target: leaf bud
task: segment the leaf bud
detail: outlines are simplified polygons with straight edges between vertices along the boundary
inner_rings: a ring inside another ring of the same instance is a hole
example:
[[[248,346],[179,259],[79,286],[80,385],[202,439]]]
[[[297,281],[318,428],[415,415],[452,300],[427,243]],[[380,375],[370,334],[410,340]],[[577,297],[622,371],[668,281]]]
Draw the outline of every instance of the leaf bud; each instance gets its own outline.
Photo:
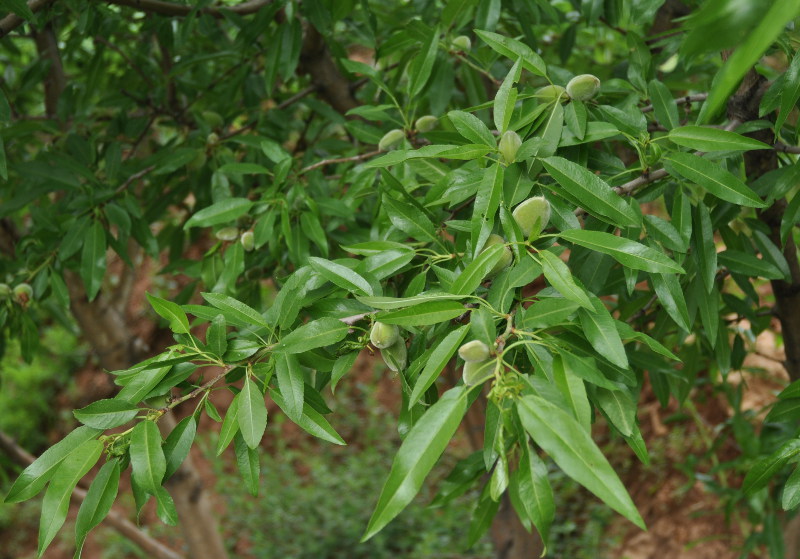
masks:
[[[528,199],[517,206],[512,212],[512,216],[520,228],[523,234],[527,238],[537,238],[541,232],[547,225],[549,221],[551,213],[551,208],[549,203],[543,196],[536,196]]]
[[[512,263],[513,255],[509,247],[505,246],[503,251],[503,255],[487,275],[487,277],[492,277],[496,275],[506,268]],[[499,244],[505,244],[506,240],[498,234],[491,234],[487,240],[485,245],[482,251],[484,251],[491,246]]]
[[[466,362],[481,362],[487,360],[490,356],[490,349],[485,343],[479,340],[473,340],[460,346],[458,353],[461,358]]]
[[[381,151],[385,151],[396,146],[398,144],[405,138],[405,134],[403,130],[399,129],[393,129],[386,133],[381,139],[378,144],[378,149]]]
[[[375,322],[372,327],[370,334],[370,341],[376,348],[383,349],[393,345],[400,339],[399,332],[399,328],[395,325],[391,325],[380,322]]]
[[[466,361],[463,368],[462,376],[465,386],[473,386],[481,383],[494,375],[496,365],[496,361],[492,360],[487,360],[483,361]]]
[[[31,286],[27,283],[20,283],[13,288],[13,293],[15,301],[20,304],[24,306],[33,299],[33,290]]]
[[[520,136],[514,131],[508,129],[501,137],[498,148],[502,158],[506,164],[510,164],[514,162],[517,153],[522,143]]]
[[[566,90],[563,86],[557,85],[549,85],[541,88],[535,93],[535,97],[539,98],[546,102],[556,101],[557,100],[562,102],[567,99]]]
[[[452,40],[452,44],[455,49],[459,51],[465,52],[469,52],[471,49],[471,41],[469,37],[465,35],[461,35],[456,37]]]
[[[251,231],[245,231],[240,238],[240,242],[245,251],[249,252],[253,250],[255,244],[254,237],[254,233]]]
[[[395,343],[387,347],[381,349],[381,355],[386,365],[393,371],[397,372],[407,367],[407,350],[405,340],[399,336]]]
[[[570,98],[579,101],[587,101],[594,97],[599,91],[601,84],[600,80],[595,76],[591,74],[582,74],[571,79],[566,86],[566,91]]]
[[[428,132],[434,129],[437,125],[438,121],[437,117],[430,115],[426,115],[417,119],[415,123],[415,129],[419,132],[423,133]]]
[[[239,235],[239,229],[236,227],[224,227],[216,232],[215,235],[218,240],[225,241],[231,241],[236,240]]]

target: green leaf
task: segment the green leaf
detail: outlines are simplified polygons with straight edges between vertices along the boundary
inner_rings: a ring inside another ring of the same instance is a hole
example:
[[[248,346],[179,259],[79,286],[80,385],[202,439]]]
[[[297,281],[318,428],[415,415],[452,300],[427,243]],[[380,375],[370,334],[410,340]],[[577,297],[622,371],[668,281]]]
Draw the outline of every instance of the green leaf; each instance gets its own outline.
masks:
[[[608,505],[640,528],[645,529],[644,523],[629,495],[613,469],[589,435],[570,414],[543,398],[533,395],[529,395],[518,400],[517,409],[524,428],[535,442],[546,451],[566,474],[588,489]]]
[[[577,229],[571,229],[558,233],[562,239],[595,251],[610,255],[624,266],[634,269],[657,273],[685,273],[683,268],[662,253],[637,242],[626,239],[604,232]]]
[[[178,517],[176,508],[172,497],[164,487],[159,487],[156,496],[157,508],[156,510],[158,518],[165,524],[169,526],[177,526],[178,522]]]
[[[219,357],[225,354],[227,347],[227,325],[224,315],[218,314],[211,322],[206,334],[206,339],[209,350],[215,355]]]
[[[522,328],[529,329],[545,328],[564,323],[570,315],[574,315],[580,305],[578,303],[562,298],[554,297],[540,300],[529,306],[524,312],[522,319]]]
[[[452,301],[433,301],[411,307],[393,311],[382,312],[376,315],[376,319],[387,324],[393,324],[401,326],[423,326],[440,323],[457,317],[467,311],[463,304]]]
[[[345,338],[349,330],[349,326],[337,319],[327,317],[312,321],[299,327],[282,338],[273,351],[293,354],[305,352],[315,348],[327,346],[340,341]]]
[[[239,401],[241,397],[241,391],[233,399],[226,413],[220,429],[216,453],[218,457],[232,441],[234,437],[239,431],[238,415]]]
[[[788,461],[796,456],[800,451],[800,440],[794,439],[787,442],[770,455],[759,460],[748,470],[742,485],[742,491],[747,495],[751,495],[766,486],[769,482],[785,465]]]
[[[138,414],[140,410],[136,405],[121,399],[105,399],[97,401],[81,409],[73,411],[73,415],[82,423],[87,426],[102,430],[114,428],[130,421]]]
[[[188,219],[184,225],[184,229],[188,229],[192,227],[206,227],[230,222],[247,213],[254,203],[247,198],[227,198],[211,205],[195,213]]]
[[[467,409],[467,391],[465,387],[459,386],[448,390],[414,425],[408,433],[394,459],[390,473],[384,485],[376,507],[361,541],[366,541],[382,529],[408,505],[420,489],[424,480],[447,446],[457,429]]]
[[[416,97],[422,90],[428,81],[432,70],[438,48],[439,38],[440,33],[438,27],[433,29],[431,36],[414,59],[409,66],[408,75],[408,91],[410,99]]]
[[[386,195],[382,197],[383,206],[393,225],[417,240],[425,242],[431,242],[441,245],[441,241],[435,234],[435,228],[432,222],[421,212],[409,204],[405,204],[397,201]]]
[[[784,0],[773,3],[744,41],[728,58],[722,68],[715,77],[707,99],[701,109],[698,119],[698,124],[704,124],[711,120],[727,101],[744,76],[758,61],[783,30],[787,22],[791,21],[797,14],[800,9],[800,0]]]
[[[238,162],[234,163],[228,163],[221,166],[217,172],[229,175],[254,174],[272,174],[266,167],[257,164],[244,162]],[[225,200],[201,211],[196,214],[191,219],[203,211],[213,208],[228,200]],[[193,223],[193,226],[203,226],[199,223]],[[217,213],[223,208],[216,208]],[[231,198],[230,200],[243,200],[241,199]],[[226,206],[230,211],[231,204]],[[213,225],[208,223],[202,225]],[[236,202],[244,206],[241,202]],[[205,218],[199,218],[202,220]],[[224,221],[230,221],[229,219]]]
[[[175,333],[186,334],[190,333],[188,319],[184,311],[175,303],[160,298],[149,293],[146,293],[146,297],[157,314],[168,321],[170,329]]]
[[[102,225],[99,221],[93,221],[85,238],[81,255],[80,275],[84,283],[88,299],[92,302],[100,290],[105,273],[107,264],[106,257],[106,232]]]
[[[667,136],[673,142],[678,145],[705,152],[722,151],[742,151],[766,149],[771,149],[770,145],[754,139],[730,131],[712,128],[690,125],[672,129]]]
[[[51,478],[61,462],[77,448],[98,436],[102,430],[80,425],[63,439],[49,448],[22,472],[12,486],[4,500],[5,503],[15,503],[27,500],[39,493]]]
[[[512,85],[520,79],[522,59],[517,59],[498,90],[494,100],[493,111],[494,122],[496,130],[501,134],[505,132],[508,128],[518,95],[517,90]]]
[[[259,478],[260,474],[259,459],[257,450],[249,447],[244,440],[240,432],[234,436],[234,445],[238,468],[248,490],[254,496],[258,495]]]
[[[284,410],[287,416],[295,423],[299,423],[303,413],[304,395],[304,380],[303,373],[295,356],[283,354],[275,354],[275,366],[276,374],[279,386],[279,390],[284,402]]]
[[[409,410],[417,403],[419,399],[435,381],[443,369],[453,356],[462,342],[469,330],[469,325],[464,325],[451,332],[440,341],[428,358],[424,368],[417,378],[409,400]]]
[[[450,292],[456,295],[468,295],[474,292],[496,264],[502,259],[506,248],[504,244],[497,244],[488,247],[484,250],[468,265],[464,269],[458,276],[449,289]]]
[[[240,432],[247,446],[254,449],[259,445],[266,429],[267,421],[267,411],[264,396],[258,388],[254,381],[248,377],[245,381],[240,395],[237,416]]]
[[[800,503],[800,467],[795,467],[783,486],[781,503],[784,510],[789,511],[797,508]]]
[[[475,30],[475,33],[489,45],[494,51],[511,60],[521,59],[523,67],[535,75],[546,77],[546,66],[541,57],[537,54],[527,45],[519,41],[493,32],[481,30]]]
[[[359,354],[358,350],[341,356],[336,360],[331,373],[331,380],[330,382],[332,395],[335,391],[336,386],[343,377],[346,374],[351,370],[357,359]]]
[[[629,367],[626,351],[614,324],[614,320],[605,306],[598,298],[593,298],[593,312],[582,308],[577,311],[585,336],[595,350],[612,363],[625,369]]]
[[[729,249],[719,253],[717,256],[719,265],[727,267],[731,272],[738,273],[754,278],[759,277],[776,280],[785,278],[783,272],[773,264],[766,260],[760,259],[753,255],[739,251]]]
[[[166,469],[166,463],[162,447],[162,439],[157,426],[153,421],[147,420],[139,423],[134,427],[131,434],[130,457],[132,472],[132,476],[140,488],[149,494],[155,495],[162,482]]]
[[[61,462],[51,480],[43,499],[39,533],[37,557],[41,557],[65,521],[69,508],[70,498],[75,487],[80,480],[97,462],[103,450],[103,443],[98,440],[90,440],[81,444]]]
[[[518,470],[513,474],[519,501],[526,514],[531,520],[541,536],[546,547],[548,545],[550,528],[554,519],[555,508],[553,491],[548,479],[547,467],[535,452],[532,452],[526,439],[521,445],[521,453]]]
[[[448,293],[432,293],[421,293],[417,295],[403,298],[387,297],[355,297],[361,302],[373,308],[383,310],[392,310],[402,308],[411,307],[434,301],[449,301],[466,299],[466,295],[455,295]]]
[[[697,265],[707,293],[711,292],[715,285],[715,281],[718,265],[718,259],[714,237],[714,231],[711,220],[709,211],[706,205],[701,203],[697,206],[693,216],[693,228],[692,232],[693,244],[693,255],[697,261]]]
[[[651,80],[648,85],[648,94],[652,103],[655,116],[658,122],[663,126],[669,130],[673,129],[679,126],[680,121],[676,103],[668,87],[663,83],[656,80]]]
[[[4,180],[8,180],[7,158],[3,139],[0,134],[0,177]]]
[[[689,313],[684,293],[684,289],[681,285],[677,277],[673,274],[652,274],[650,278],[655,292],[662,305],[669,315],[683,331],[688,333],[692,330],[690,322]]]
[[[566,198],[577,206],[583,208],[597,217],[613,225],[620,227],[636,227],[641,225],[641,218],[625,200],[621,197],[604,181],[581,165],[560,157],[549,157],[541,160],[546,169],[562,188],[558,189],[551,185],[545,185],[558,194]]]
[[[76,543],[76,551],[73,559],[80,559],[84,542],[89,532],[98,525],[109,513],[117,495],[119,485],[120,471],[119,460],[114,458],[103,465],[95,477],[78,512],[75,525]]]
[[[633,400],[628,392],[624,390],[611,391],[603,388],[597,388],[595,392],[595,398],[600,408],[616,428],[623,436],[628,437],[632,436],[636,427],[636,404]]]
[[[196,435],[197,422],[193,414],[179,421],[167,437],[164,443],[163,450],[166,464],[164,476],[164,480],[169,479],[179,468],[188,455]]]
[[[486,125],[479,118],[472,114],[457,110],[448,112],[447,116],[460,134],[474,144],[482,144],[494,148],[497,146],[497,140]]]
[[[797,52],[784,75],[784,84],[781,90],[780,109],[774,128],[776,136],[780,135],[781,128],[800,98],[800,52]]]
[[[229,317],[233,317],[236,321],[247,325],[256,326],[261,326],[269,329],[269,325],[261,315],[256,310],[241,302],[229,296],[218,293],[201,293],[202,297],[210,304],[214,307],[222,311],[228,321],[231,321]]]
[[[800,398],[790,398],[784,397],[776,402],[764,419],[764,423],[795,423],[800,417]]]
[[[539,254],[544,274],[549,283],[562,294],[564,298],[588,309],[594,308],[585,290],[576,283],[567,265],[553,253],[547,250],[541,250]]]
[[[22,18],[26,20],[30,20],[34,18],[34,14],[28,4],[25,0],[3,0],[0,3],[0,8],[4,11],[10,11]]]
[[[308,261],[311,267],[318,273],[327,280],[351,293],[361,294],[369,296],[374,296],[373,289],[369,282],[359,274],[347,267],[332,261],[317,257],[309,257]]]

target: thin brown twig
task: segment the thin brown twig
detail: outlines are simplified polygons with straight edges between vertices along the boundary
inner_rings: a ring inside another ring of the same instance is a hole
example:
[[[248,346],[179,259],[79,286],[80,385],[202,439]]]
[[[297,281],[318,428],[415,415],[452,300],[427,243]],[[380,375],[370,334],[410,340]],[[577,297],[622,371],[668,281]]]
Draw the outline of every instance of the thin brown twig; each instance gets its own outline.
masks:
[[[121,513],[116,510],[112,509],[103,521],[111,526],[132,542],[138,546],[148,555],[158,559],[184,559],[184,556],[170,549],[141,530],[131,522]],[[34,462],[36,458],[21,447],[9,436],[0,430],[0,449],[14,461],[22,466],[27,466]],[[82,503],[86,498],[87,494],[85,490],[75,486],[71,498],[75,503]]]
[[[15,14],[9,14],[0,21],[0,38],[2,38],[25,22],[23,18]],[[35,13],[55,2],[57,0],[30,0],[27,5],[33,13]]]
[[[192,14],[195,10],[199,13],[211,15],[216,18],[223,18],[226,11],[232,12],[239,15],[247,15],[252,14],[271,3],[272,0],[250,0],[234,6],[211,6],[197,9],[191,5],[184,5],[158,0],[102,0],[108,3],[123,6],[131,7],[141,11],[153,13],[161,15],[170,16],[184,17]]]
[[[132,175],[121,184],[115,191],[115,195],[119,194],[125,190],[135,181],[143,177],[155,169],[155,165],[151,165],[143,169]]]
[[[140,75],[150,88],[154,87],[153,82],[144,70],[131,59],[125,52],[102,36],[97,35],[93,38],[95,42],[98,42],[118,53],[127,62],[130,67]]]
[[[300,172],[301,175],[319,168],[330,165],[340,163],[356,162],[371,158],[372,157],[381,153],[381,150],[377,150],[349,157],[338,158],[323,160],[304,168]]]
[[[701,93],[699,94],[689,95],[673,99],[676,104],[691,104],[689,103],[704,101],[708,97],[708,93]],[[654,109],[652,104],[642,107],[641,112],[644,113],[650,112]]]

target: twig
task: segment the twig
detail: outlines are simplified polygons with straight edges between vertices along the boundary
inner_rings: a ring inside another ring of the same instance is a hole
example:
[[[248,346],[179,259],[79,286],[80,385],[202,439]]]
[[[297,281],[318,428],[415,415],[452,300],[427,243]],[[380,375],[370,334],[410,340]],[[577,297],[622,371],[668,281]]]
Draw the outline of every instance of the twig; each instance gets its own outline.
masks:
[[[124,515],[116,510],[112,509],[103,521],[113,527],[125,537],[138,546],[147,554],[158,559],[185,559],[184,556],[170,549],[141,530],[127,519]],[[0,449],[15,462],[23,466],[27,466],[34,462],[35,458],[21,447],[9,436],[0,430]],[[71,499],[76,503],[82,503],[86,498],[86,490],[76,487],[72,491]]]
[[[800,154],[800,146],[790,146],[779,142],[775,142],[772,147],[776,151],[778,151],[783,153]]]
[[[279,104],[270,110],[282,110],[309,95],[320,88],[316,85],[312,85],[302,90]],[[258,120],[254,120],[246,125],[223,135],[220,139],[222,141],[230,138],[252,129],[258,124]]]
[[[708,93],[701,93],[699,94],[689,95],[681,97],[674,99],[675,104],[682,104],[680,103],[689,104],[695,102],[704,101],[708,97]],[[653,111],[653,105],[651,104],[642,108],[640,112],[645,113]]]
[[[216,18],[224,18],[224,12],[229,11],[239,15],[247,15],[252,14],[271,3],[272,0],[250,0],[234,6],[214,6],[202,8],[196,8],[190,5],[175,4],[170,2],[165,2],[158,0],[103,0],[108,3],[123,6],[131,7],[138,10],[168,16],[186,17],[194,12],[211,15]]]
[[[95,42],[98,42],[106,46],[121,55],[131,68],[139,74],[151,89],[155,86],[145,71],[135,63],[125,52],[102,36],[97,35],[93,38]]]
[[[301,175],[311,171],[328,165],[340,163],[356,162],[371,158],[372,157],[381,153],[381,150],[377,150],[349,157],[338,158],[323,160],[304,168],[300,172]]]
[[[115,195],[119,194],[125,190],[135,181],[143,177],[155,169],[155,165],[152,165],[145,168],[132,175],[121,184],[115,191]]]
[[[0,21],[0,38],[2,38],[25,22],[23,18],[15,14],[9,14]],[[57,0],[30,0],[27,5],[33,13],[35,13],[55,2]]]

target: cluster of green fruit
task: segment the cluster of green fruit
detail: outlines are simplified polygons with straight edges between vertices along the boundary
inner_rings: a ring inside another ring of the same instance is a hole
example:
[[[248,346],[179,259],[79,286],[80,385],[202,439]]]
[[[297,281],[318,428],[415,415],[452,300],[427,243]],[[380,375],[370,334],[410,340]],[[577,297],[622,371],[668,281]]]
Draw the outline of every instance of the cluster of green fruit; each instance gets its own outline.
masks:
[[[370,334],[370,340],[373,346],[381,350],[381,356],[388,367],[393,371],[397,372],[406,367],[407,363],[407,348],[404,340],[400,335],[399,326],[387,324],[380,322],[375,322],[372,327]]]
[[[538,195],[527,199],[518,205],[512,212],[512,216],[526,239],[531,240],[536,239],[549,222],[551,211],[550,205],[546,198]],[[488,273],[487,278],[493,277],[512,264],[513,255],[509,247],[505,246],[502,257]],[[491,234],[487,240],[482,250],[483,251],[494,245],[507,243],[501,235]]]
[[[245,251],[250,252],[255,248],[254,232],[249,230],[240,233],[239,227],[231,226],[229,227],[225,227],[217,231],[215,235],[218,240],[229,242],[234,241],[238,238]]]
[[[18,284],[12,289],[7,283],[0,283],[0,299],[5,299],[10,297],[17,303],[24,307],[31,301],[33,300],[33,288],[27,283],[22,283]]]

